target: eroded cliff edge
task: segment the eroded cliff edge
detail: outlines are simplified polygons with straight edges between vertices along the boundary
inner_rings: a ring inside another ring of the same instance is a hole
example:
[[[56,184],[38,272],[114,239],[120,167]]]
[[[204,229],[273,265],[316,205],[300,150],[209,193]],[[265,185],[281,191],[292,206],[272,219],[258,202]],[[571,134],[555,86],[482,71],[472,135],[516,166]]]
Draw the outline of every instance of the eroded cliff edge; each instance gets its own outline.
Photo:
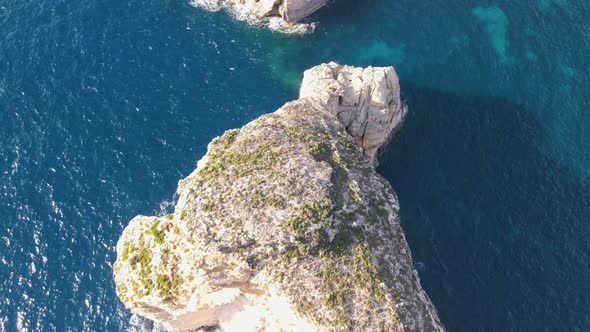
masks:
[[[377,150],[400,125],[406,110],[400,99],[398,78],[393,68],[355,68],[329,63],[305,71],[300,99],[286,104],[274,113],[264,115],[241,128],[229,131],[209,144],[207,153],[193,173],[179,182],[174,213],[163,217],[136,216],[127,226],[118,243],[114,274],[118,297],[134,312],[161,323],[170,330],[186,330],[215,325],[226,331],[444,331],[434,307],[420,285],[404,235],[399,223],[399,206],[397,198],[389,183],[374,171],[374,160]]]

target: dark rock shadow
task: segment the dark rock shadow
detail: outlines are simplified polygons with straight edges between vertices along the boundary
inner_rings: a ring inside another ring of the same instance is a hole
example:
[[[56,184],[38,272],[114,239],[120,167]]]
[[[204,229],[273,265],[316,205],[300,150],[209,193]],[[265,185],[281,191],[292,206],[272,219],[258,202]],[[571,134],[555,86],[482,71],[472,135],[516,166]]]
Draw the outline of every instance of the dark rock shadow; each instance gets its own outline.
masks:
[[[341,24],[350,21],[357,21],[361,17],[368,14],[375,9],[371,4],[376,1],[338,0],[330,0],[326,6],[319,10],[314,14],[313,18],[321,23],[326,25],[337,22]]]
[[[379,172],[389,180],[400,197],[402,223],[424,287],[432,299],[449,331],[589,330],[590,326],[590,282],[590,245],[588,239],[590,235],[590,182],[571,169],[542,153],[545,140],[540,121],[527,109],[499,98],[452,95],[402,82],[402,89],[410,110],[405,126],[380,158]]]

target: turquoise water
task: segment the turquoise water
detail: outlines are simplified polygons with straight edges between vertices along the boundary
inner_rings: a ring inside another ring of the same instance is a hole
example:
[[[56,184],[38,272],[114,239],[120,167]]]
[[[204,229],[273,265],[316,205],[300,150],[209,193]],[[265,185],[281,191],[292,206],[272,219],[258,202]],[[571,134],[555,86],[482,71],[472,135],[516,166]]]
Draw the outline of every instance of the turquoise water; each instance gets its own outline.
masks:
[[[135,318],[117,301],[111,276],[115,243],[130,217],[170,210],[177,181],[190,173],[211,139],[229,128],[238,127],[296,97],[302,70],[328,60],[355,65],[395,65],[402,81],[402,94],[411,111],[403,130],[382,155],[379,171],[390,180],[400,196],[402,221],[423,284],[450,331],[585,331],[590,329],[590,206],[590,88],[590,4],[581,0],[497,1],[339,1],[314,16],[321,23],[313,36],[283,36],[236,22],[223,13],[206,13],[181,0],[73,1],[2,0],[0,8],[0,216],[0,331],[29,330],[59,331],[149,329],[150,324]]]

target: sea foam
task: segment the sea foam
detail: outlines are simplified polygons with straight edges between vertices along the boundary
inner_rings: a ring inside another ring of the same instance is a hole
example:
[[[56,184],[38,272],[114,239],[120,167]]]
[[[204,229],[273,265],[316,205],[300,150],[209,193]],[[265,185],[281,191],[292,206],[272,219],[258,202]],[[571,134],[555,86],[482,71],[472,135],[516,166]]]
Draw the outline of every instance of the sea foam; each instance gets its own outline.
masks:
[[[203,9],[210,12],[216,12],[222,9],[226,10],[233,18],[239,21],[243,21],[253,26],[262,27],[264,26],[270,28],[271,30],[289,34],[306,34],[313,33],[317,26],[317,22],[305,23],[289,23],[279,17],[262,17],[255,12],[253,7],[247,3],[239,4],[231,1],[217,0],[191,0],[190,4],[195,7]]]

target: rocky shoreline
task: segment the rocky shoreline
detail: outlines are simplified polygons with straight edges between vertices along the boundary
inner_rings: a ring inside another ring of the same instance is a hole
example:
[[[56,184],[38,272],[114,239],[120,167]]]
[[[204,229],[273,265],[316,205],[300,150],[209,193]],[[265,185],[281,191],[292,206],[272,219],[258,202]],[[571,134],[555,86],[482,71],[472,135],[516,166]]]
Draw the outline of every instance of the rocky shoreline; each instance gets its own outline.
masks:
[[[375,170],[377,152],[400,127],[407,110],[401,101],[398,77],[393,68],[357,68],[330,63],[315,67],[305,72],[299,99],[288,103],[275,112],[262,116],[239,129],[230,130],[210,143],[207,153],[188,177],[180,181],[177,192],[178,200],[173,214],[160,217],[137,216],[126,227],[118,243],[114,274],[118,296],[131,311],[163,324],[170,331],[184,331],[206,326],[217,326],[224,331],[444,331],[433,305],[420,284],[404,234],[399,223],[399,202],[391,186]]]
[[[303,34],[313,32],[317,23],[302,23],[300,22],[327,4],[327,0],[192,0],[192,5],[206,10],[215,12],[223,9],[238,20],[245,21],[253,25],[263,25],[267,26],[273,30],[286,33]]]

